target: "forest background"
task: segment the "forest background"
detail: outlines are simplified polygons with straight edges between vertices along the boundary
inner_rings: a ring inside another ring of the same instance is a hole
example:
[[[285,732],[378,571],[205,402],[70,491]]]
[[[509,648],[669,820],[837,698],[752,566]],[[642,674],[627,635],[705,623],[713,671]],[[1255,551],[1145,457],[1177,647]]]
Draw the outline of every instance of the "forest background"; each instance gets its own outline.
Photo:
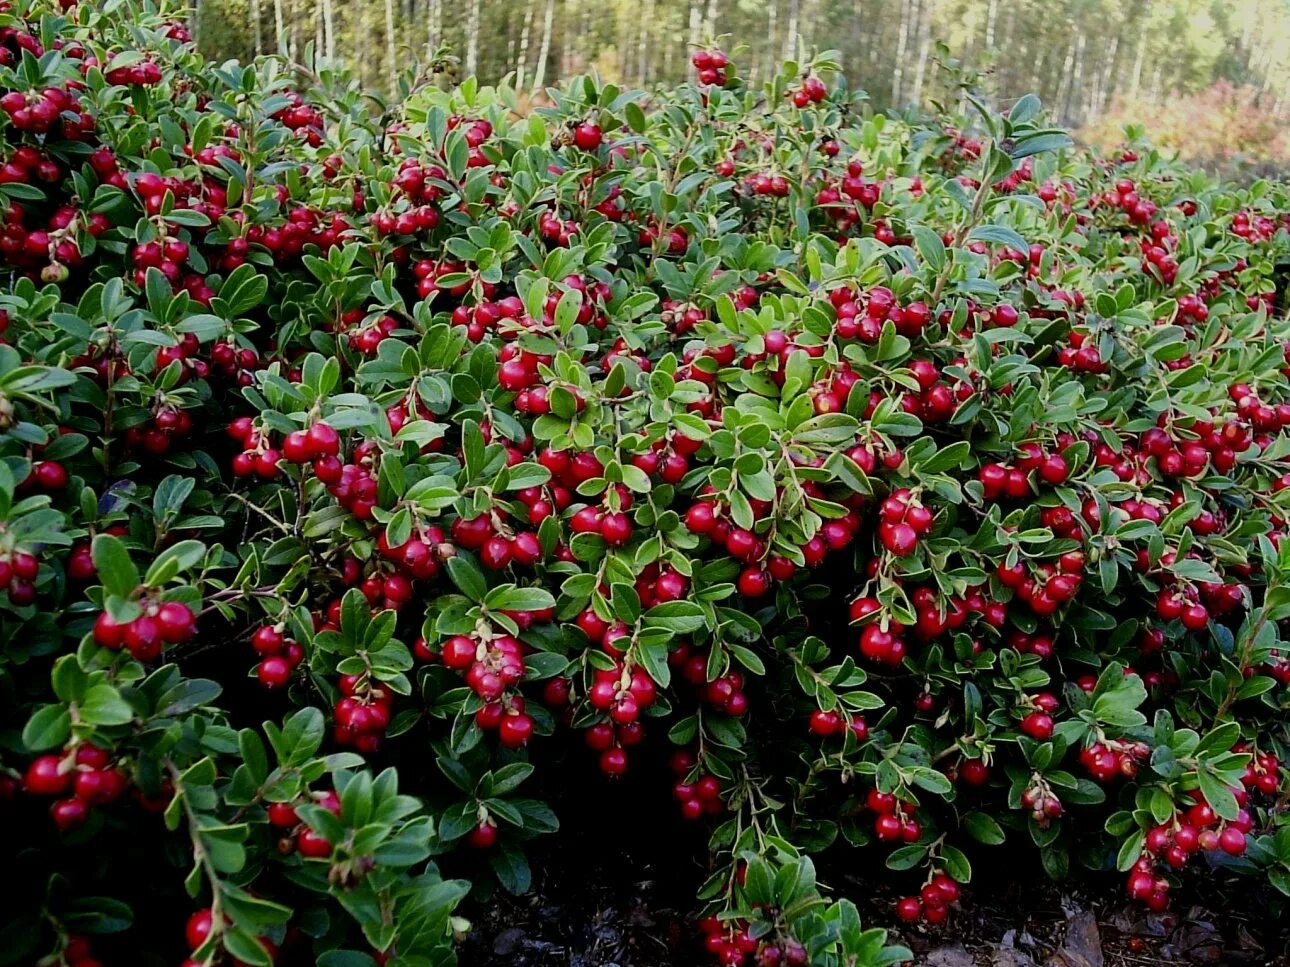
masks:
[[[689,72],[687,46],[720,38],[734,51],[739,75],[756,85],[783,59],[801,59],[820,47],[837,50],[851,85],[865,88],[875,110],[927,109],[946,93],[944,63],[953,61],[983,72],[985,90],[1000,104],[1032,91],[1086,141],[1106,146],[1123,141],[1125,124],[1141,124],[1158,145],[1229,176],[1285,175],[1290,165],[1290,0],[688,0],[199,0],[191,27],[206,54],[218,60],[276,52],[312,67],[346,65],[363,86],[396,94],[401,70],[450,49],[458,74],[492,84],[508,75],[521,91],[540,92],[544,86],[590,70],[615,83],[644,87],[675,83]]]

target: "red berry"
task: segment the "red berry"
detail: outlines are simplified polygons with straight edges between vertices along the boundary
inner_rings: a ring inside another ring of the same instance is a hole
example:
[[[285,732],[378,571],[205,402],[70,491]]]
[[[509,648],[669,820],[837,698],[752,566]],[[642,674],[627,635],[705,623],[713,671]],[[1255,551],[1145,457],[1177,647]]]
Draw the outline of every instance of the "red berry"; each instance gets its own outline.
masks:
[[[611,777],[620,776],[626,772],[628,763],[626,754],[621,748],[611,747],[602,752],[599,761],[599,767],[604,774]]]
[[[262,660],[256,670],[257,677],[261,684],[270,689],[275,689],[283,687],[290,681],[292,670],[291,664],[284,658],[277,656],[269,656]]]
[[[73,780],[72,771],[62,771],[61,757],[53,755],[41,755],[31,762],[24,776],[24,788],[32,795],[51,796],[63,794],[71,787]]]
[[[107,612],[101,612],[97,618],[93,630],[93,636],[96,643],[101,646],[115,650],[121,648],[124,642],[124,636],[127,625],[115,622]]]
[[[172,644],[183,642],[190,638],[194,631],[194,617],[190,608],[181,602],[164,602],[158,609],[155,619],[161,637],[164,642]]]
[[[298,824],[299,820],[294,808],[290,803],[274,802],[267,807],[268,818],[271,825],[280,828],[291,828]]]
[[[581,150],[590,152],[598,149],[602,143],[603,137],[600,127],[587,121],[577,126],[574,131],[574,143]]]
[[[80,800],[74,798],[57,801],[51,805],[50,810],[51,816],[60,831],[67,832],[84,824],[89,818],[90,811],[88,806]]]
[[[1031,738],[1041,741],[1045,741],[1053,735],[1054,723],[1052,717],[1044,712],[1036,711],[1030,713],[1023,718],[1020,724],[1021,730]]]
[[[744,569],[740,574],[738,580],[738,591],[746,597],[753,598],[761,597],[770,589],[771,579],[768,572],[756,567],[750,567]]]
[[[897,557],[905,557],[912,554],[917,545],[918,534],[912,526],[904,522],[898,523],[885,522],[879,525],[879,536],[885,548]]]
[[[1054,454],[1046,457],[1040,465],[1039,472],[1042,479],[1049,484],[1056,485],[1064,483],[1069,475],[1069,466],[1064,457]]]
[[[195,950],[203,944],[210,934],[213,926],[213,918],[211,910],[205,909],[196,912],[190,916],[185,929],[185,938],[191,951]]]
[[[619,512],[605,514],[600,520],[599,529],[602,538],[611,546],[620,546],[630,539],[632,532],[632,525],[626,514]]]
[[[296,847],[301,856],[308,858],[329,858],[332,854],[332,846],[324,837],[309,828],[304,828],[296,836]]]
[[[520,748],[526,744],[533,733],[534,723],[531,717],[523,713],[507,715],[502,718],[498,728],[498,736],[501,743],[508,748]]]
[[[1229,825],[1219,834],[1219,840],[1218,844],[1222,851],[1230,855],[1236,856],[1245,853],[1247,843],[1245,834],[1233,826]]]
[[[314,457],[324,457],[335,456],[339,453],[340,445],[340,437],[336,430],[324,422],[317,422],[307,430],[308,441]]]
[[[310,461],[315,455],[306,432],[298,430],[290,433],[284,438],[282,448],[282,455],[289,462],[295,464],[302,464]]]
[[[123,641],[132,656],[141,661],[155,660],[161,652],[162,641],[160,624],[153,618],[146,615],[135,619],[125,626]]]
[[[913,923],[921,919],[923,911],[921,901],[916,897],[906,897],[898,901],[896,907],[896,914],[902,921]]]

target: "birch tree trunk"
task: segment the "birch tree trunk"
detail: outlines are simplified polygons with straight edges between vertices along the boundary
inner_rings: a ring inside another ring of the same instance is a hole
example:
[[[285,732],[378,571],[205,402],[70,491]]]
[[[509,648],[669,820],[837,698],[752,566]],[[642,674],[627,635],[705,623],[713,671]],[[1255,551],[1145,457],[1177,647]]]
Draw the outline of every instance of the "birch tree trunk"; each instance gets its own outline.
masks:
[[[1145,28],[1140,33],[1132,74],[1131,89],[1131,97],[1136,98],[1140,90],[1147,38]]]
[[[367,0],[360,6],[359,22],[360,36],[366,39],[374,37],[376,33],[376,26],[374,22],[373,7],[371,0]],[[378,66],[367,63],[371,58],[359,58],[359,76],[365,86],[374,83],[374,79],[379,79],[380,75],[379,70],[373,74],[372,68]]]
[[[562,29],[559,77],[555,78],[558,81],[568,77],[571,72],[572,46],[575,32],[574,25],[577,13],[573,8],[576,0],[564,0],[563,5],[561,23]]]
[[[868,62],[871,68],[875,67],[878,62],[880,44],[874,36],[871,28],[864,30],[864,43]],[[886,34],[885,26],[881,33]],[[859,12],[857,9],[857,17],[859,17]]]
[[[673,80],[673,67],[680,45],[668,42],[663,44],[663,57],[661,78],[669,82]],[[673,36],[671,29],[672,19],[671,10],[665,8],[665,17],[668,29],[666,36]],[[682,49],[681,55],[688,65],[688,53]],[[688,67],[682,67],[684,72]]]
[[[524,90],[524,85],[528,61],[528,55],[530,36],[536,0],[530,0],[526,5],[520,38],[515,87],[517,91]]]
[[[464,67],[464,75],[468,77],[477,74],[478,60],[479,23],[480,15],[479,0],[469,0],[466,12],[466,43]]]
[[[895,56],[895,61],[892,72],[892,92],[891,99],[893,107],[900,108],[904,63],[908,43],[910,11],[912,0],[902,0],[898,39]]]
[[[533,88],[534,93],[542,90],[545,77],[545,72],[550,50],[553,29],[555,0],[546,0],[546,6],[544,14],[543,33],[537,61],[535,65],[535,74]]]
[[[505,20],[503,26],[503,34],[506,39],[506,49],[504,65],[508,67],[517,63],[516,57],[517,51],[518,35],[513,28],[510,15],[517,7],[510,4],[506,9]]]
[[[788,7],[785,39],[782,60],[792,60],[796,58],[800,10],[800,0],[788,0]]]
[[[335,44],[335,36],[334,13],[332,0],[321,0],[322,26],[324,39],[320,49],[325,49],[326,57],[329,62],[334,62],[336,57]]]
[[[1072,43],[1067,47],[1066,54],[1060,74],[1060,79],[1054,103],[1056,109],[1064,118],[1065,106],[1069,95],[1070,81],[1076,46]]]
[[[639,26],[637,58],[637,70],[638,86],[643,87],[651,79],[650,68],[650,58],[649,27],[653,23],[655,15],[655,0],[647,0],[644,13]]]
[[[1084,116],[1082,108],[1084,90],[1083,85],[1084,70],[1085,36],[1081,30],[1077,35],[1075,65],[1072,83],[1072,106],[1068,108],[1068,113],[1074,120],[1082,122]]]
[[[921,106],[927,61],[929,56],[931,43],[931,10],[927,9],[930,5],[929,0],[922,0],[919,5],[918,17],[916,21],[917,34],[921,35],[912,101],[917,106]]]
[[[274,0],[275,34],[276,49],[278,54],[283,56],[287,56],[287,48],[283,4],[283,0]]]
[[[428,0],[427,13],[427,56],[431,56],[441,43],[441,0]]]
[[[763,76],[767,79],[771,78],[775,71],[775,52],[776,46],[775,42],[778,20],[779,0],[768,0],[768,26],[767,43],[765,49]]]
[[[250,18],[252,22],[252,32],[255,56],[259,56],[263,51],[262,24],[262,13],[260,0],[250,0]]]
[[[395,41],[395,24],[393,0],[385,0],[385,42],[387,63],[386,65],[388,88],[392,94],[396,89],[396,67],[397,63]]]
[[[1114,94],[1115,84],[1118,73],[1119,43],[1119,34],[1113,36],[1111,46],[1099,86],[1099,98],[1095,109],[1099,113],[1105,112]]]

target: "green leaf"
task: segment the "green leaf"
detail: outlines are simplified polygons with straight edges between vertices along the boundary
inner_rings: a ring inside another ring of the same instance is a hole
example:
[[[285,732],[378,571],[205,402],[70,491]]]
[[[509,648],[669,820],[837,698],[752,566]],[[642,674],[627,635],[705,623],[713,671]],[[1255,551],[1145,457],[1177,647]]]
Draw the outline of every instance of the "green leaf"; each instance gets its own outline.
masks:
[[[202,542],[195,540],[185,540],[170,546],[157,555],[144,578],[144,583],[151,587],[160,587],[172,580],[181,573],[199,563],[206,554],[206,547]]]
[[[521,850],[509,843],[503,843],[490,855],[490,864],[503,888],[514,895],[519,895],[527,892],[531,883],[531,872],[526,858]]]
[[[979,241],[1004,245],[1017,251],[1024,252],[1028,251],[1029,246],[1025,239],[1013,229],[999,225],[982,225],[972,230],[967,238],[971,241]]]
[[[45,705],[36,711],[29,719],[22,732],[22,743],[29,752],[40,752],[63,745],[70,735],[71,719],[68,708],[60,704]]]
[[[624,116],[630,129],[635,133],[640,134],[646,132],[646,120],[645,115],[639,104],[634,101],[630,101],[623,105]]]
[[[973,812],[966,815],[963,820],[964,827],[973,838],[987,845],[1001,845],[1006,839],[1003,829],[994,818],[983,812]]]
[[[472,557],[459,553],[448,559],[446,564],[447,570],[451,579],[461,592],[473,601],[482,602],[487,591],[487,583],[482,571]]]
[[[1041,862],[1047,875],[1056,882],[1065,879],[1069,871],[1069,855],[1065,849],[1057,846],[1051,846],[1042,849],[1040,853]]]
[[[773,876],[769,865],[763,858],[754,856],[747,861],[743,883],[744,892],[750,903],[756,906],[769,906],[775,901]]]
[[[513,791],[533,773],[535,767],[530,764],[517,762],[508,764],[494,771],[489,791],[489,796],[501,796]]]
[[[651,677],[662,689],[670,685],[671,675],[671,669],[667,662],[668,650],[665,643],[656,641],[641,641],[635,648],[634,653]]]
[[[1240,808],[1231,788],[1212,774],[1203,764],[1197,771],[1197,775],[1201,791],[1206,800],[1220,818],[1230,821],[1237,818]]]
[[[922,225],[916,225],[911,228],[915,243],[915,247],[925,263],[934,271],[939,271],[945,263],[946,257],[946,249],[943,241],[939,233],[933,229]]]
[[[97,726],[111,726],[128,724],[132,719],[134,714],[130,706],[121,696],[117,689],[107,684],[99,684],[91,687],[78,707],[78,712],[82,721]]]
[[[921,864],[927,856],[927,847],[916,845],[906,845],[895,850],[887,857],[886,864],[888,868],[897,871],[910,869]]]
[[[266,950],[253,935],[235,926],[224,931],[221,935],[225,949],[235,957],[247,964],[256,967],[269,967],[271,960]]]
[[[97,534],[94,539],[92,547],[92,556],[99,579],[108,593],[117,597],[128,598],[140,584],[139,574],[123,542],[117,537],[107,534]]]
[[[1073,146],[1073,141],[1069,135],[1061,132],[1039,132],[1018,139],[1009,154],[1012,159],[1017,160],[1037,154],[1057,151]]]
[[[511,585],[503,585],[489,591],[483,598],[483,604],[488,608],[495,611],[537,611],[555,607],[555,601],[550,592],[542,588],[532,587],[518,587]],[[463,586],[463,593],[469,594]]]
[[[376,961],[367,953],[349,950],[330,950],[321,954],[317,960],[318,967],[376,967]]]
[[[971,866],[965,854],[957,848],[948,844],[944,844],[941,851],[941,858],[944,864],[945,870],[953,879],[960,883],[970,882],[972,874]]]
[[[662,628],[677,634],[689,634],[705,626],[706,620],[705,610],[699,605],[689,601],[673,601],[652,607],[645,612],[642,619],[643,626]]]

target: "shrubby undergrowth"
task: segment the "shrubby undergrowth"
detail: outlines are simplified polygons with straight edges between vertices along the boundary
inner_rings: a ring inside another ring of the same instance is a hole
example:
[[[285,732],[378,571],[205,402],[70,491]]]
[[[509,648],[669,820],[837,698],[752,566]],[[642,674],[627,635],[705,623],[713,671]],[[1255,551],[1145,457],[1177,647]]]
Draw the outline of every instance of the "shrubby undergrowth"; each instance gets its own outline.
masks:
[[[558,833],[559,804],[537,799],[530,755],[575,735],[581,751],[543,765],[586,797],[654,750],[674,772],[652,792],[657,835],[690,850],[686,820],[710,831],[710,877],[695,900],[696,944],[722,964],[882,964],[909,957],[815,875],[814,853],[909,885],[890,917],[935,928],[970,899],[972,859],[1091,874],[1158,910],[1200,870],[1259,877],[1290,894],[1285,772],[1290,552],[1290,330],[1275,294],[1290,249],[1285,185],[1231,189],[1133,148],[1105,158],[1075,152],[1029,97],[997,116],[966,92],[970,117],[913,124],[868,115],[825,54],[749,91],[722,50],[693,51],[696,84],[649,95],[578,77],[525,117],[506,89],[441,89],[427,73],[395,105],[378,105],[336,74],[201,61],[172,7],[9,2],[0,16],[4,294],[0,296],[0,617],[4,646],[3,808],[11,845],[4,961],[191,963],[448,964],[468,889],[528,889],[527,843]]]

